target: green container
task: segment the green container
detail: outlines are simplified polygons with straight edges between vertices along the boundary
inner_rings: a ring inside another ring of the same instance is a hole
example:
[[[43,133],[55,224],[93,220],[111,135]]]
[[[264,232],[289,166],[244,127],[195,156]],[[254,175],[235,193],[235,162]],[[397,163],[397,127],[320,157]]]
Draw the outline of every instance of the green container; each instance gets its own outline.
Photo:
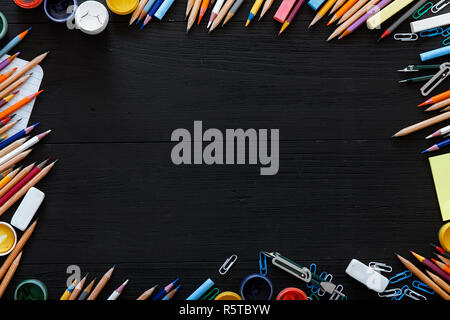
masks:
[[[5,16],[1,11],[0,14],[0,39],[2,39],[6,34],[8,29],[8,25],[7,20]]]
[[[18,301],[27,300],[47,300],[48,293],[47,288],[44,283],[38,280],[33,279],[29,279],[24,281],[19,284],[15,290],[14,295],[14,300],[20,300]]]

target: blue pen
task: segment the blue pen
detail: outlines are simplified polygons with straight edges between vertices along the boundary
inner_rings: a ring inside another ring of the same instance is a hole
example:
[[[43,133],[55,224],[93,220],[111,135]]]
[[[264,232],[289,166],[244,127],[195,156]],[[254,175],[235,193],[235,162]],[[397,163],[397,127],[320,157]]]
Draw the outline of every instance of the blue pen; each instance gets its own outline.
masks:
[[[165,0],[157,0],[153,6],[152,7],[150,11],[147,15],[141,27],[141,30],[146,26],[151,19],[152,17],[160,7],[164,1]]]
[[[35,127],[39,125],[39,123],[37,123],[33,125],[21,130],[12,136],[8,138],[0,143],[0,149],[2,149],[4,148],[15,141],[29,134]]]
[[[178,280],[178,278],[171,283],[165,287],[154,296],[152,300],[159,300],[163,298],[173,287]]]
[[[29,29],[28,29],[16,36],[9,42],[0,50],[0,58],[4,55],[14,47],[20,42],[21,42],[31,29],[30,27]]]
[[[422,154],[429,152],[436,151],[441,149],[445,147],[450,145],[450,138],[448,139],[447,139],[434,145],[427,149],[423,151],[422,150]]]

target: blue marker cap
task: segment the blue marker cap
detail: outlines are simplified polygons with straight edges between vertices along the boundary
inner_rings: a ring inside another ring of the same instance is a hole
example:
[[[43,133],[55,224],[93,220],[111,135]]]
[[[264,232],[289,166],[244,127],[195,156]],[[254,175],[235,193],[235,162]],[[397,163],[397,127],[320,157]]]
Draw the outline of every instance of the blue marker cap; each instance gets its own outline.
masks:
[[[423,62],[436,58],[446,55],[450,54],[450,46],[445,46],[447,47],[444,47],[433,50],[426,52],[420,54],[420,58],[422,62]]]

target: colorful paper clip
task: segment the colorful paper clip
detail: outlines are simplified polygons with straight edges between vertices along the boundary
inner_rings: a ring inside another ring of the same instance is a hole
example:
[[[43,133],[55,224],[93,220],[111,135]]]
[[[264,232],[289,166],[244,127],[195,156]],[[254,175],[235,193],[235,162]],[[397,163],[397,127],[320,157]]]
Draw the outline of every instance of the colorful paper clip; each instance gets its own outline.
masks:
[[[393,284],[396,283],[397,283],[412,276],[412,272],[408,270],[405,271],[400,273],[399,273],[395,275],[389,279],[389,283]]]
[[[312,275],[315,275],[317,270],[317,265],[314,263],[310,264],[310,265],[309,269]],[[311,289],[315,287],[315,286],[312,282],[306,284],[307,288]]]
[[[432,92],[437,86],[447,78],[450,73],[450,63],[448,62],[447,62],[440,65],[440,69],[426,84],[422,86],[420,90],[422,95],[426,96]]]
[[[431,9],[432,14],[433,13],[437,13],[450,4],[450,1],[446,0],[441,0],[435,4]]]
[[[203,296],[200,300],[213,300],[220,292],[221,291],[217,288],[213,288]]]
[[[266,276],[267,274],[267,257],[265,253],[261,251],[260,253],[259,262],[260,273],[262,276]]]
[[[392,300],[398,300],[398,301],[402,299],[405,295],[407,290],[409,290],[409,286],[407,285],[406,285],[401,288],[402,293],[401,294],[397,296],[392,298]]]
[[[432,2],[428,2],[425,4],[415,12],[413,13],[412,17],[415,19],[419,19],[421,17],[431,9],[434,5],[434,3]]]
[[[441,34],[443,37],[447,37],[450,36],[450,27],[448,27],[448,28],[444,30]]]
[[[383,263],[375,262],[370,262],[369,265],[372,269],[376,271],[389,273],[392,272],[392,267]]]
[[[448,37],[447,38],[443,40],[442,44],[445,46],[449,45],[450,43],[450,36]]]
[[[422,282],[417,280],[415,280],[412,282],[412,286],[417,289],[429,294],[433,294],[435,293],[429,286]]]
[[[384,291],[384,292],[378,294],[379,297],[390,298],[400,296],[398,295],[402,294],[402,289],[398,288],[392,288],[394,289],[389,289]]]
[[[320,299],[316,294],[312,293],[309,297],[308,295],[308,300],[320,300]]]
[[[394,39],[400,41],[415,41],[418,39],[418,35],[414,33],[398,33],[394,34]]]
[[[431,29],[422,31],[419,33],[420,37],[431,37],[439,35],[441,35],[443,32],[444,31],[442,27],[436,27]]]
[[[410,298],[414,300],[426,300],[428,299],[424,296],[408,288],[408,289],[405,290],[404,295],[405,295]]]
[[[224,275],[225,275],[235,262],[237,261],[238,257],[236,254],[233,254],[233,255],[226,259],[226,260],[220,268],[219,270],[219,274]]]

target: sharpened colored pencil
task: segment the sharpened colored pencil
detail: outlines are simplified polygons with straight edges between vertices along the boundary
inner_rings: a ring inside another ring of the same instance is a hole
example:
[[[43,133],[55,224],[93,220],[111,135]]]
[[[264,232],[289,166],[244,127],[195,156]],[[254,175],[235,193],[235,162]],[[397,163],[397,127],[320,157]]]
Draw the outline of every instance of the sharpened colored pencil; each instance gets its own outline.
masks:
[[[360,10],[363,6],[367,5],[368,1],[370,4],[370,1],[368,0],[360,0],[350,8],[347,12],[343,14],[343,16],[339,19],[338,24],[339,25],[343,23],[354,16],[354,14]],[[379,0],[375,2],[375,3],[379,1]],[[369,10],[371,6],[372,7],[371,5],[369,8]],[[355,18],[354,22],[356,20]]]
[[[138,7],[136,9],[133,13],[130,19],[129,24],[130,25],[134,23],[139,16],[145,6],[148,1],[149,0],[140,0]]]
[[[202,0],[195,0],[195,2],[191,11],[189,15],[186,32],[190,32],[189,31],[192,27],[194,24],[201,6]]]
[[[5,164],[0,165],[0,170],[4,170],[16,164],[21,161],[26,157],[28,156],[28,155],[32,150],[33,149],[28,149],[28,150],[18,153],[17,155],[13,157],[9,160],[4,163]]]
[[[228,13],[223,22],[222,26],[226,24],[236,13],[239,9],[244,1],[245,0],[236,0],[236,1],[231,8]]]
[[[159,8],[164,1],[165,0],[156,0],[155,4],[154,4],[149,12],[145,18],[145,19],[141,27],[141,30],[149,23],[153,16]]]
[[[27,135],[35,128],[40,124],[36,123],[26,128],[21,130],[10,137],[4,141],[0,143],[0,150],[1,150],[10,144],[17,140],[22,138]],[[20,119],[16,121],[9,124],[3,128],[1,129],[7,128],[7,127],[11,125],[15,125]],[[4,132],[0,132],[1,135]],[[8,130],[11,128],[10,126]]]
[[[14,47],[20,43],[26,36],[31,29],[32,28],[29,28],[16,36],[5,45],[0,51],[0,58],[2,57]]]
[[[450,275],[450,266],[448,266],[445,264],[433,258],[431,258],[431,261],[444,271],[448,274]]]
[[[437,253],[434,253],[442,262],[448,265],[450,265],[450,259],[445,257],[444,256]]]
[[[13,179],[0,189],[0,197],[4,195],[7,192],[22,179],[31,171],[35,164],[33,163],[23,169],[19,171],[19,172]]]
[[[217,0],[211,12],[207,26],[208,30],[212,25],[212,24],[219,13],[225,1],[223,0]]]
[[[450,98],[450,90],[448,90],[440,94],[434,96],[428,99],[424,102],[418,105],[418,107],[419,107],[436,103],[444,100]]]
[[[21,53],[19,52],[17,52],[17,53],[7,58],[0,62],[0,71],[1,71],[9,65],[10,65],[13,60]]]
[[[0,134],[3,134],[8,131],[13,127],[19,122],[22,120],[20,119],[17,120],[9,123],[8,123],[0,128]],[[0,144],[0,145],[7,140],[6,138],[5,140],[1,141]],[[2,146],[0,149],[0,151],[2,147],[3,148]],[[15,135],[11,136],[12,137]]]
[[[337,11],[338,9],[342,7],[342,5],[347,1],[345,0],[337,0],[336,2],[330,11],[329,14],[330,15]]]
[[[272,5],[274,1],[275,0],[265,0],[259,19],[259,20],[263,18],[264,14],[265,15]]]
[[[298,0],[289,14],[282,26],[278,34],[279,35],[284,32],[286,28],[290,25],[298,13],[305,1],[306,0]]]
[[[436,283],[449,294],[450,294],[450,285],[445,282],[444,280],[428,270],[425,270],[425,271],[434,282]]]
[[[329,22],[328,21],[327,26],[331,25],[333,23],[344,15],[358,0],[348,0],[333,16]]]
[[[0,83],[4,82],[7,79],[19,68],[17,67],[16,67],[12,69],[7,72],[4,73],[0,75]]]
[[[19,79],[0,92],[0,99],[5,97],[9,94],[14,91],[30,78],[32,75],[32,73],[31,73],[29,74],[28,74]]]
[[[115,268],[115,266],[113,266],[106,272],[100,280],[87,299],[88,300],[95,300],[106,285],[109,281]]]
[[[222,7],[219,12],[217,16],[214,20],[209,30],[209,32],[212,32],[221,22],[224,18],[227,13],[233,4],[234,4],[235,0],[226,0],[225,4]]]
[[[450,145],[450,139],[447,139],[443,141],[435,144],[427,149],[423,151],[422,150],[422,154],[430,152],[437,151],[446,147]]]
[[[169,284],[160,291],[154,296],[152,300],[159,300],[163,298],[167,293],[169,293],[176,283],[177,283],[178,279],[175,279],[174,281]]]
[[[396,133],[393,137],[397,137],[404,136],[423,129],[446,120],[450,118],[450,112],[447,112],[431,118],[415,124],[407,127],[403,129]]]
[[[197,24],[199,25],[201,21],[209,6],[210,0],[202,0],[201,6],[200,8],[198,20]]]
[[[310,24],[308,28],[312,27],[315,24],[323,17],[326,15],[326,14],[334,4],[335,4],[336,0],[328,0],[319,10],[318,12]]]
[[[438,130],[432,134],[426,137],[426,139],[429,139],[445,135],[449,133],[450,133],[450,125],[447,126],[442,128]]]
[[[126,286],[128,282],[128,280],[127,280],[116,289],[113,292],[107,299],[108,300],[117,300],[118,296],[119,297]]]
[[[172,290],[164,296],[161,300],[171,300],[178,290],[179,290],[180,286],[179,284],[175,289]]]
[[[20,90],[16,91],[0,100],[0,107],[2,107],[12,100],[17,94],[19,91]]]
[[[245,25],[245,27],[249,27],[248,26],[253,19],[256,15],[260,8],[263,2],[263,0],[255,0],[255,1],[251,9]]]
[[[77,281],[78,280],[74,280],[71,284],[72,285],[68,286],[61,296],[59,300],[68,300],[70,296],[75,288]]]
[[[83,291],[82,291],[77,300],[85,300],[87,298],[91,291],[95,283],[96,279],[95,277]]]
[[[43,92],[43,90],[40,90],[40,91],[29,95],[25,97],[0,113],[0,118],[3,118],[15,112],[26,105],[33,100],[39,95]]]
[[[149,299],[152,294],[156,288],[157,286],[157,285],[153,287],[142,293],[136,300],[140,300],[141,301]]]
[[[442,278],[446,281],[449,282],[450,280],[450,275],[449,275],[441,269],[426,258],[410,250],[411,254],[421,263],[434,273]]]
[[[5,177],[0,180],[0,190],[12,180],[19,172],[22,168],[20,167],[16,169],[7,174]]]
[[[8,270],[0,285],[0,298],[2,297],[5,291],[18,267],[22,256],[22,252],[20,252],[14,260]]]
[[[449,105],[450,105],[450,98],[443,100],[436,103],[435,103],[426,109],[424,110],[428,112],[431,111],[435,111],[443,108]]]
[[[76,300],[77,296],[78,297],[82,290],[87,279],[87,275],[88,276],[87,274],[75,287],[67,300]]]
[[[188,17],[191,10],[194,4],[195,0],[188,0],[187,3],[187,5],[185,15],[186,19]]]
[[[14,117],[15,119],[15,114],[11,116],[9,116],[1,120],[0,121],[0,128],[1,128],[11,121]]]

